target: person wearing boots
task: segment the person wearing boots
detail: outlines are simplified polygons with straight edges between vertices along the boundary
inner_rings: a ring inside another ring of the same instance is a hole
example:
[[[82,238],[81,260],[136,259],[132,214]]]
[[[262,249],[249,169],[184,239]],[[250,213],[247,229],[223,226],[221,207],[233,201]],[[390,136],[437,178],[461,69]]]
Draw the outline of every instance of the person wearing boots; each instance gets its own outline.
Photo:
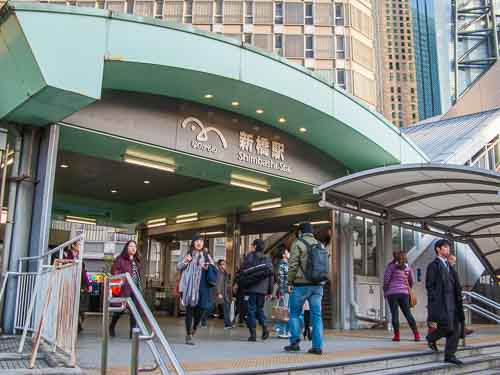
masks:
[[[256,332],[257,320],[262,328],[262,340],[265,340],[269,338],[269,331],[266,325],[266,318],[264,312],[264,308],[265,300],[271,298],[274,281],[274,277],[271,275],[248,287],[245,291],[245,301],[246,299],[248,304],[247,317],[247,324],[250,334],[248,341],[252,342],[256,342]],[[248,269],[257,265],[267,263],[272,269],[272,259],[264,254],[264,240],[257,239],[252,242],[249,254],[245,258],[242,266],[242,270]]]
[[[137,250],[137,243],[131,239],[125,245],[119,256],[114,261],[111,271],[112,275],[116,275],[125,273],[129,273],[135,285],[141,290],[141,274],[140,259]],[[115,328],[118,321],[124,312],[113,312],[112,319],[109,328],[109,333],[112,338],[116,336]],[[130,285],[125,280],[120,291],[119,298],[127,298],[132,297],[132,300],[135,302]],[[130,321],[129,338],[132,339],[132,329],[136,327],[136,323],[131,311],[130,313]]]
[[[393,254],[393,259],[388,265],[385,272],[383,288],[385,297],[387,299],[390,309],[392,320],[392,324],[394,331],[393,341],[400,342],[399,308],[401,310],[414,334],[414,341],[420,341],[421,339],[416,322],[411,312],[409,296],[410,290],[413,286],[414,282],[413,275],[411,269],[407,263],[406,255],[403,251],[398,251]]]
[[[204,313],[212,309],[212,288],[207,281],[207,272],[210,265],[214,265],[214,261],[209,254],[204,245],[204,239],[199,235],[195,235],[192,240],[188,254],[177,264],[177,269],[181,274],[179,286],[179,290],[181,297],[181,301],[186,310],[185,320],[186,332],[186,345],[195,345],[193,340]]]
[[[449,241],[443,239],[436,241],[434,246],[436,254],[435,260],[428,265],[426,273],[426,288],[428,296],[428,318],[429,326],[434,329],[427,337],[427,342],[430,349],[437,352],[436,342],[445,336],[446,339],[445,354],[444,361],[450,363],[458,365],[464,364],[456,356],[457,347],[465,319],[463,306],[462,291],[457,272],[450,264],[448,258],[450,254],[451,245]]]

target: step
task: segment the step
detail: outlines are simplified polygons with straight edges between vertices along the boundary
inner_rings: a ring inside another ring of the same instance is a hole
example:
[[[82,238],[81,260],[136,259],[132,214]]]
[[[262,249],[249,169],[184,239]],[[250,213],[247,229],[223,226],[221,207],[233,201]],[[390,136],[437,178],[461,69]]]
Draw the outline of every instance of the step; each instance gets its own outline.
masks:
[[[348,361],[321,361],[321,357],[318,357],[317,362],[313,364],[290,365],[285,367],[261,368],[255,369],[204,371],[202,375],[269,375],[273,374],[280,375],[362,375],[426,374],[451,374],[476,373],[500,367],[500,345],[494,345],[489,344],[458,349],[457,356],[467,364],[461,367],[454,366],[443,362],[443,352],[435,353],[428,350],[410,354],[380,356]]]
[[[385,370],[362,372],[355,374],[358,375],[412,375],[416,374],[441,375],[454,375],[477,374],[484,371],[491,371],[491,369],[496,368],[500,365],[500,354],[496,355],[471,356],[460,359],[465,363],[461,366],[457,366],[440,361],[424,363],[412,366],[394,368]]]

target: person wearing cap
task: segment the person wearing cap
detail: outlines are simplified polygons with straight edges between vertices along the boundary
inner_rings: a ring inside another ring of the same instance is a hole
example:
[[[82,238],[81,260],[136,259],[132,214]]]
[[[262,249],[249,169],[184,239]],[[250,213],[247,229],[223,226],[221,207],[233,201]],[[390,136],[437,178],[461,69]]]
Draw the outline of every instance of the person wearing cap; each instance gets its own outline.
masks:
[[[194,345],[193,337],[195,334],[199,324],[205,311],[209,311],[213,305],[211,287],[208,283],[206,274],[210,264],[214,265],[214,261],[210,256],[204,245],[204,240],[200,235],[195,235],[192,240],[188,254],[177,264],[177,269],[181,272],[181,276],[179,284],[179,292],[181,296],[181,301],[186,310],[185,320],[186,332],[186,345]]]
[[[318,242],[313,234],[311,222],[304,222],[299,225],[298,238],[293,242],[289,261],[288,280],[288,285],[290,296],[289,304],[290,322],[290,344],[283,349],[288,352],[295,352],[300,351],[301,327],[301,316],[305,302],[309,301],[310,314],[312,326],[312,347],[309,351],[310,354],[322,355],[323,341],[323,327],[321,306],[323,294],[323,284],[313,284],[305,278],[304,270],[306,269],[308,248],[304,242],[311,246]]]
[[[274,281],[274,277],[271,275],[252,285],[245,289],[245,301],[246,299],[248,304],[247,317],[247,324],[250,334],[248,341],[252,342],[256,342],[256,332],[257,320],[262,328],[262,340],[265,340],[269,338],[269,331],[266,325],[266,318],[264,312],[264,306],[266,298],[271,298]],[[260,239],[255,239],[251,245],[249,254],[245,257],[241,269],[245,270],[260,264],[268,264],[272,269],[272,259],[264,254],[264,250],[265,246],[264,241]]]

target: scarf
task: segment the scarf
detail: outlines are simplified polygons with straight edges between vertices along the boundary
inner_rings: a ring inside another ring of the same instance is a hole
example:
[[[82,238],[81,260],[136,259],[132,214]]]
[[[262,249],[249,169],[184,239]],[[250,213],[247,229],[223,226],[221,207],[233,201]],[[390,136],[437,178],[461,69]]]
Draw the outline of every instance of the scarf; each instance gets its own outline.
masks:
[[[199,291],[203,268],[202,267],[205,262],[204,252],[202,250],[201,252],[193,251],[192,255],[193,259],[182,272],[181,278],[179,286],[179,290],[182,294],[182,303],[186,306],[190,306],[194,307],[198,305],[199,297]]]

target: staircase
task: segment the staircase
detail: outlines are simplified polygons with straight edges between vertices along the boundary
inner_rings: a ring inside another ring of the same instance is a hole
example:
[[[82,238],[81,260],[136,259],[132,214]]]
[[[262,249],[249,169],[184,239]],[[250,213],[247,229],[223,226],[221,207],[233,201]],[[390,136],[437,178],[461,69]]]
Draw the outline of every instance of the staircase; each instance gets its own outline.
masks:
[[[433,353],[425,351],[419,353],[387,356],[379,356],[368,359],[330,363],[322,361],[320,356],[317,363],[297,366],[291,365],[285,368],[253,369],[234,371],[203,372],[203,375],[266,375],[276,374],[281,375],[409,375],[414,374],[437,375],[463,375],[467,374],[484,375],[500,374],[500,345],[483,345],[479,346],[461,348],[457,353],[457,357],[464,361],[464,366],[456,366],[442,362],[443,353]]]

